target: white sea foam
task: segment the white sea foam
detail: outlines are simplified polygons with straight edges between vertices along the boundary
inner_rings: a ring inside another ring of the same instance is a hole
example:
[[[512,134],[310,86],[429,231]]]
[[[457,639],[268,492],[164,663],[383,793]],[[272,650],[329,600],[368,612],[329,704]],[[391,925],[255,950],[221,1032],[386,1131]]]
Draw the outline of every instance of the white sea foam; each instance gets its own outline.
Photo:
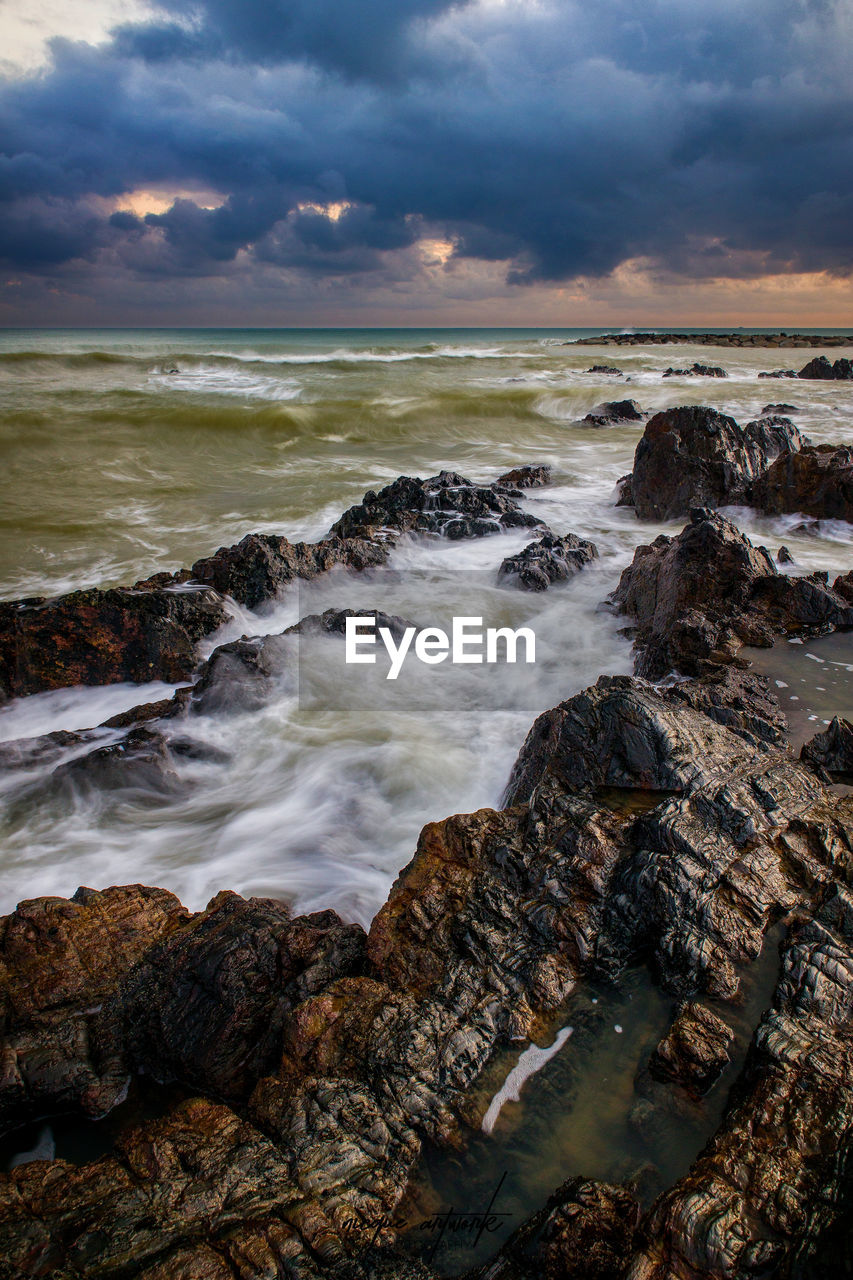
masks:
[[[560,1050],[572,1033],[573,1027],[566,1027],[559,1031],[553,1043],[547,1049],[532,1045],[522,1052],[517,1063],[491,1101],[482,1121],[482,1130],[487,1134],[491,1133],[503,1107],[508,1101],[519,1101],[524,1083],[537,1072]]]

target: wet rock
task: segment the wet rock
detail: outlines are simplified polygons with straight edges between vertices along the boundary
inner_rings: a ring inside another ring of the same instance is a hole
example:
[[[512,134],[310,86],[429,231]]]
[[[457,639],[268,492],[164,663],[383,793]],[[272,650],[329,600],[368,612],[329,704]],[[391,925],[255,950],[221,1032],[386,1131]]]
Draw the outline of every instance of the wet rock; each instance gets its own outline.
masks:
[[[773,1008],[763,1016],[723,1123],[686,1176],[656,1202],[641,1227],[643,1243],[627,1272],[631,1280],[683,1280],[724,1275],[739,1280],[758,1275],[808,1274],[808,1260],[820,1249],[821,1238],[843,1222],[846,1211],[841,1170],[848,1153],[853,1093],[853,1039],[850,1032],[853,1003],[853,962],[850,900],[846,890],[839,889],[816,919],[799,925],[786,945]]]
[[[615,366],[601,365],[594,365],[587,370],[588,373],[607,375],[622,376],[622,370]]]
[[[674,368],[670,367],[664,372],[663,377],[684,376],[699,376],[721,378],[725,378],[728,376],[725,370],[718,366],[710,366],[695,362],[690,368]]]
[[[517,467],[509,471],[500,477],[496,484],[515,487],[520,489],[543,486],[551,483],[551,466],[544,465],[526,465]]]
[[[548,532],[537,542],[530,544],[515,556],[504,558],[499,571],[499,578],[513,578],[523,590],[540,591],[545,590],[555,582],[568,580],[599,555],[595,544],[570,533],[561,537]]]
[[[619,401],[602,403],[589,412],[581,421],[581,426],[602,427],[616,423],[632,421],[643,421],[644,415],[635,401],[626,399]]]
[[[762,417],[770,415],[786,415],[800,411],[797,406],[782,402],[784,403],[771,404],[765,405],[761,412]]]
[[[216,648],[202,667],[199,679],[193,689],[189,710],[192,715],[205,715],[238,713],[258,709],[269,700],[271,682],[281,679],[295,664],[295,645],[282,634],[242,638]]]
[[[776,559],[778,564],[795,564],[794,559],[789,549],[784,545],[779,548]]]
[[[171,698],[138,705],[126,711],[117,714],[102,722],[101,728],[130,728],[136,725],[154,720],[168,719],[180,715],[188,704],[193,690],[189,686],[177,690]]]
[[[800,754],[802,760],[840,781],[853,783],[853,725],[846,719],[835,716],[827,729],[819,733],[803,746]]]
[[[759,371],[758,378],[790,379],[798,377],[797,371],[790,369],[784,370],[783,369],[772,371]]]
[[[541,1211],[520,1227],[503,1247],[495,1260],[470,1274],[469,1280],[621,1280],[629,1261],[641,1211],[636,1200],[628,1188],[583,1178],[571,1178],[551,1196]]]
[[[289,542],[285,537],[269,534],[249,534],[240,543],[228,548],[220,548],[213,556],[197,561],[191,571],[193,579],[213,586],[219,592],[252,609],[279,596],[283,588],[297,579],[309,581],[337,566],[359,571],[385,565],[388,548],[360,537],[329,537],[315,544]]]
[[[831,364],[825,355],[814,358],[803,367],[797,375],[800,379],[819,380],[853,380],[853,361],[846,358],[838,358]]]
[[[15,912],[0,921],[0,1000],[2,1004],[2,1039],[0,1077],[0,1124],[4,1131],[25,1123],[31,1116],[78,1109],[91,1116],[102,1115],[119,1101],[127,1088],[129,1072],[111,1029],[103,1024],[101,1009],[129,970],[153,944],[183,926],[190,917],[177,898],[163,890],[134,885],[100,891],[80,888],[72,899],[43,898],[21,903]]]
[[[175,769],[169,742],[159,731],[144,726],[132,729],[116,742],[96,748],[56,767],[52,772],[47,784],[51,792],[85,796],[108,790],[147,793],[169,793],[178,791],[180,784]]]
[[[187,679],[197,665],[196,644],[226,621],[227,611],[220,595],[208,589],[118,589],[79,591],[51,600],[40,598],[0,604],[0,698],[18,696],[75,685],[100,685],[126,681],[142,683],[157,679],[175,683]]]
[[[847,601],[853,604],[853,570],[845,574],[838,577],[833,584],[833,591]]]
[[[853,449],[846,446],[817,445],[805,448],[800,452],[779,456],[753,486],[751,501],[756,508],[768,514],[777,514],[798,512],[821,519],[839,519],[853,522]]]
[[[286,905],[266,899],[245,899],[224,891],[182,931],[152,947],[120,986],[108,1011],[124,1027],[125,1051],[134,1064],[162,1081],[177,1080],[225,1098],[247,1097],[259,1078],[279,1063],[284,1023],[295,1006],[344,975],[358,972],[364,961],[365,934],[359,925],[344,925],[335,912],[329,911],[292,919]]]
[[[670,1030],[654,1051],[649,1064],[649,1071],[655,1079],[675,1082],[701,1096],[711,1088],[730,1061],[729,1050],[733,1037],[732,1029],[707,1007],[696,1001],[682,1005]]]
[[[309,615],[285,631],[285,635],[326,635],[345,636],[347,618],[368,618],[375,620],[377,629],[381,627],[388,629],[398,643],[406,630],[412,627],[420,629],[416,623],[395,615],[389,615],[379,610],[355,609],[333,609],[325,610],[322,615]]]
[[[368,491],[362,503],[349,509],[332,527],[331,533],[343,537],[379,537],[407,532],[435,534],[455,539],[484,536],[519,527],[541,527],[541,521],[521,510],[516,500],[498,486],[475,485],[457,473],[444,471],[429,479],[401,477],[378,492]]]
[[[853,610],[847,600],[828,586],[825,574],[792,577],[777,573],[771,557],[764,547],[757,548],[724,517],[701,508],[691,511],[691,523],[674,539],[661,535],[650,546],[638,547],[632,564],[623,573],[612,599],[617,608],[637,622],[637,673],[656,678],[674,670],[687,674],[701,674],[709,665],[733,662],[743,644],[769,645],[777,635],[815,635],[853,627]]]
[[[741,428],[733,419],[707,407],[691,406],[663,411],[650,419],[636,448],[631,484],[631,497],[639,518],[655,520],[673,519],[686,514],[693,505],[716,506],[746,501],[752,485],[775,459],[801,449],[806,442],[794,424],[783,418],[763,418]]]

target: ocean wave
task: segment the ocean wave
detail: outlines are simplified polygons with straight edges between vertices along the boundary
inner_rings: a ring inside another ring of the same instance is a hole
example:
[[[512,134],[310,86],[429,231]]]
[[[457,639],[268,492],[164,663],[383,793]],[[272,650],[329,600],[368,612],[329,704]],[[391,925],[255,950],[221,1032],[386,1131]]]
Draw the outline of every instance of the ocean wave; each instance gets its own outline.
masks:
[[[151,381],[157,386],[171,392],[206,393],[280,401],[298,400],[301,392],[301,384],[294,378],[278,378],[247,373],[242,371],[208,365],[199,365],[182,370],[167,371],[151,374]]]

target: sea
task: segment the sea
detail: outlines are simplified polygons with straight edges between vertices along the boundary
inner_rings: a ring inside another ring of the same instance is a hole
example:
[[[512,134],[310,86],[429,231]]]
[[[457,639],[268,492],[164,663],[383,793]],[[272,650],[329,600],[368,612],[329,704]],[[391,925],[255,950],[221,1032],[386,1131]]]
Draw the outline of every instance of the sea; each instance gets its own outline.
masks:
[[[239,608],[203,652],[235,637],[279,632],[302,617],[332,607],[382,608],[423,626],[444,626],[460,614],[536,632],[536,664],[408,666],[394,682],[382,664],[346,666],[340,639],[322,636],[301,645],[297,676],[274,685],[262,710],[196,719],[166,732],[192,735],[200,749],[178,755],[168,787],[53,787],[48,764],[6,769],[0,781],[0,913],[24,899],[131,881],[163,886],[198,910],[221,888],[284,899],[298,912],[332,908],[368,927],[428,821],[500,803],[514,760],[536,715],[608,674],[632,671],[631,637],[604,604],[638,545],[681,526],[646,524],[616,504],[616,482],[630,470],[642,422],[590,429],[580,419],[602,401],[631,398],[647,413],[680,404],[710,404],[745,423],[778,402],[814,441],[853,443],[853,383],[759,379],[758,372],[803,365],[817,351],[574,344],[595,329],[490,329],[192,329],[8,330],[0,332],[2,486],[0,592],[6,600],[121,584],[179,568],[256,530],[319,540],[343,510],[400,475],[427,477],[445,468],[488,482],[520,463],[549,463],[554,483],[528,492],[522,504],[560,534],[571,531],[596,543],[600,557],[573,580],[539,595],[500,583],[500,562],[532,540],[527,530],[473,540],[402,539],[385,571],[361,576],[335,571],[254,613]],[[69,689],[13,700],[0,708],[0,742],[96,726],[117,712],[172,691],[158,684]],[[839,521],[804,525],[798,516],[765,519],[745,509],[730,512],[742,529],[773,552],[787,545],[797,571],[850,569],[853,528]],[[728,378],[662,376],[669,366],[688,367],[695,360],[724,366]],[[811,708],[810,688],[796,695],[806,723],[823,724],[832,707]],[[618,367],[622,376],[588,372],[596,363]],[[852,645],[831,661],[853,665]]]

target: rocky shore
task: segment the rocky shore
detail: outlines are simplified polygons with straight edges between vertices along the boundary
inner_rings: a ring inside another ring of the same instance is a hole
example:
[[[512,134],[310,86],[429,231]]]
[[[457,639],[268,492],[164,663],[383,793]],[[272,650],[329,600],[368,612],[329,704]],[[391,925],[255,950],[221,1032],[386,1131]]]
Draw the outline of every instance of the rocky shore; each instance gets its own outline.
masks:
[[[772,1002],[758,1017],[727,1103],[686,1174],[648,1198],[636,1179],[603,1183],[578,1167],[468,1280],[744,1280],[842,1275],[853,1250],[849,1164],[853,1132],[853,797],[835,786],[853,770],[853,727],[841,717],[794,756],[783,713],[767,681],[749,671],[743,647],[853,629],[853,576],[791,575],[713,508],[734,502],[848,519],[850,450],[815,450],[787,418],[771,415],[743,427],[711,409],[658,413],[647,424],[621,498],[643,519],[685,518],[683,531],[639,548],[606,606],[625,620],[635,639],[635,675],[603,678],[538,717],[516,758],[502,806],[429,822],[368,932],[328,911],[294,917],[282,902],[222,892],[195,914],[164,889],[129,885],[23,902],[0,922],[0,1121],[4,1132],[64,1114],[91,1121],[131,1108],[110,1152],[86,1161],[31,1159],[0,1177],[0,1277],[66,1280],[434,1280],[410,1210],[427,1152],[460,1150],[481,1127],[490,1100],[483,1082],[498,1059],[566,1018],[589,985],[616,987],[639,965],[671,1006],[670,1026],[637,1073],[632,1115],[639,1133],[652,1132],[663,1114],[698,1114],[729,1064],[745,978],[777,929],[782,933]],[[6,698],[81,683],[193,678],[193,687],[112,720],[109,743],[89,730],[71,767],[95,789],[143,767],[167,785],[177,726],[186,718],[263,705],[271,677],[288,668],[292,636],[340,635],[351,610],[327,610],[279,636],[242,637],[199,661],[197,645],[227,618],[233,600],[251,607],[323,572],[371,574],[403,535],[464,540],[529,528],[532,542],[516,557],[495,557],[495,584],[547,591],[596,559],[596,545],[578,534],[556,535],[520,506],[525,488],[548,484],[547,467],[518,467],[490,485],[445,471],[427,480],[403,476],[348,510],[315,545],[255,534],[186,569],[119,589],[5,604],[0,611],[0,686]],[[10,761],[66,747],[54,736],[6,746]],[[139,1081],[156,1084],[156,1105],[143,1116]]]
[[[822,335],[779,332],[775,334],[757,334],[737,332],[713,333],[679,333],[675,332],[613,333],[573,340],[572,345],[596,346],[600,345],[635,346],[682,344],[727,347],[760,348],[815,348],[849,346],[853,345],[853,339],[848,335]]]

